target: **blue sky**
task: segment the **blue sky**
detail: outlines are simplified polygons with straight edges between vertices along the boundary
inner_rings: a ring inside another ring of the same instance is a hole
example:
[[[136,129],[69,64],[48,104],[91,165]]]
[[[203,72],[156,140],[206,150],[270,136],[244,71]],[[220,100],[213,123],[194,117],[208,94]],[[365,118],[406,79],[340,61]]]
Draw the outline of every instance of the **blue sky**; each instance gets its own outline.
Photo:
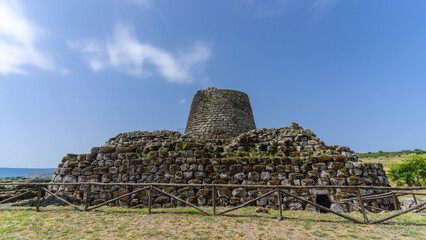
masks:
[[[192,99],[197,90],[213,86],[218,88],[235,89],[246,92],[250,97],[257,128],[286,127],[293,121],[312,130],[328,145],[345,145],[357,152],[398,150],[419,148],[426,149],[426,95],[426,1],[362,0],[253,0],[177,1],[135,0],[13,1],[1,0],[0,5],[0,167],[55,167],[66,153],[88,153],[91,147],[103,145],[105,141],[119,133],[128,131],[165,129],[176,130],[185,127]]]

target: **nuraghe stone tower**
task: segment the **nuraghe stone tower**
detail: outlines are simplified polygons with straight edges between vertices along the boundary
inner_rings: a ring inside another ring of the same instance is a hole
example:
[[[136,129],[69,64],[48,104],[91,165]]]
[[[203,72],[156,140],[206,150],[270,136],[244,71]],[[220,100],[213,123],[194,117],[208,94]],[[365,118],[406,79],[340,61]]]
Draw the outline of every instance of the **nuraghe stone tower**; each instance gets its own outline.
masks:
[[[325,187],[328,185],[345,185],[390,186],[381,163],[364,163],[347,147],[335,145],[328,146],[316,136],[311,130],[300,127],[296,122],[287,127],[256,130],[248,96],[239,91],[210,88],[197,92],[192,104],[185,136],[178,132],[164,130],[151,132],[140,131],[121,133],[110,139],[102,147],[93,147],[88,154],[67,154],[58,166],[52,181],[59,183],[88,182],[117,183],[177,183],[206,184],[291,185],[298,186],[319,185],[324,187],[320,189],[295,189],[290,191],[306,199],[327,205],[336,211],[352,211],[358,208],[340,204],[339,199],[357,197],[357,192],[352,189],[334,189]],[[211,187],[164,187],[164,190],[199,206],[212,205]],[[241,204],[257,197],[264,193],[264,189],[245,190],[220,187],[216,193],[218,204],[224,206]],[[94,186],[90,193],[91,204],[100,203],[132,191],[132,187],[113,185],[115,186]],[[74,203],[84,203],[87,192],[86,185],[76,186],[51,186],[51,191],[63,191]],[[118,200],[115,204],[123,206],[145,207],[148,202],[147,192],[143,191]],[[290,197],[283,197],[283,208],[319,211],[313,207]],[[183,204],[169,197],[154,195],[155,207],[175,207]],[[368,201],[375,206],[384,209],[392,209],[392,197]],[[272,207],[278,204],[276,195],[259,199],[255,205]],[[361,190],[363,195],[383,193],[387,190]]]
[[[212,139],[228,139],[249,131],[256,128],[249,98],[246,93],[234,90],[211,88],[206,88],[208,89],[198,91],[193,99],[189,116],[185,132],[185,135],[192,136],[197,138]]]

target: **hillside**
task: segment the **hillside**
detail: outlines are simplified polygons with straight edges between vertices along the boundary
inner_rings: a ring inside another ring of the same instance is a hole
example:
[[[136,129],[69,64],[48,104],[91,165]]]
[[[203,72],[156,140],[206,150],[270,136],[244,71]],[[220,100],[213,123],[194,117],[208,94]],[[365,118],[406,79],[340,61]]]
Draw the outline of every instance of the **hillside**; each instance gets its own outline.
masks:
[[[409,155],[416,154],[426,154],[426,150],[417,149],[413,149],[415,150],[406,150],[391,152],[377,151],[379,152],[358,153],[359,157],[359,159],[363,161],[364,162],[377,162],[382,163],[386,170],[390,165],[391,163],[395,162],[399,162],[403,159]]]

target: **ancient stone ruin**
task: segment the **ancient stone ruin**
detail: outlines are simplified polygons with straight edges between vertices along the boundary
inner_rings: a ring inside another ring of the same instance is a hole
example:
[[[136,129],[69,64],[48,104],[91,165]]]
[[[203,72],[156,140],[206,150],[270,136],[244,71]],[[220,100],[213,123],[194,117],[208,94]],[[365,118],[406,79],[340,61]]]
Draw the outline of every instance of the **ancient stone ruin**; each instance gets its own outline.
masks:
[[[296,122],[287,127],[266,129],[256,129],[248,97],[242,92],[212,88],[197,92],[192,104],[185,135],[178,132],[164,130],[151,132],[141,131],[122,133],[110,139],[102,147],[93,147],[90,154],[69,154],[63,158],[56,171],[53,181],[59,183],[92,182],[115,183],[199,183],[282,185],[306,186],[311,185],[349,185],[390,186],[381,163],[365,163],[358,161],[358,156],[347,147],[325,145],[311,130],[300,127]],[[291,192],[337,211],[352,211],[345,205],[338,204],[338,200],[357,196],[353,189],[314,189],[295,189]],[[211,188],[195,187],[165,187],[164,190],[199,206],[212,205]],[[263,194],[267,190],[257,189],[247,191],[241,188],[233,189],[222,187],[217,189],[218,203],[223,206],[241,204]],[[98,204],[131,191],[131,187],[121,186],[93,186],[90,195],[91,204]],[[86,186],[68,186],[52,186],[51,190],[67,193],[75,203],[84,203]],[[121,199],[116,203],[123,206],[146,206],[148,201],[147,192],[143,191]],[[166,196],[154,195],[154,207],[173,207],[183,204]],[[304,209],[317,211],[317,209],[289,197],[283,197],[284,207],[290,209]],[[260,206],[277,206],[277,197],[272,195],[259,200],[255,203]],[[391,208],[391,199],[379,199],[372,203],[385,210]],[[382,190],[362,190],[364,195],[382,193]]]
[[[198,91],[193,99],[187,125],[184,133],[195,138],[212,139],[228,139],[232,137],[235,137],[250,130],[256,129],[253,115],[248,95],[239,91],[223,89],[210,88]]]

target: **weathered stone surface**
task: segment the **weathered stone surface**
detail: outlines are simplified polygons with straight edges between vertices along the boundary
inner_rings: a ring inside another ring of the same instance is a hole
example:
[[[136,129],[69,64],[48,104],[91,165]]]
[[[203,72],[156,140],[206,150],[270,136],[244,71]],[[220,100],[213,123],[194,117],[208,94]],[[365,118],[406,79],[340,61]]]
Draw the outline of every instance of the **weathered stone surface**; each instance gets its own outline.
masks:
[[[234,90],[210,88],[198,91],[195,96],[192,103],[187,125],[185,130],[185,134],[198,138],[217,139],[223,139],[237,136],[240,134],[256,128],[249,99],[245,93]]]
[[[236,188],[238,189],[234,189],[232,192],[232,196],[237,197],[246,197],[247,195],[247,191],[245,189],[241,188]]]
[[[209,130],[198,132],[190,137],[177,132],[164,130],[151,132],[141,131],[122,133],[108,140],[104,146],[92,148],[91,154],[68,154],[57,167],[53,182],[92,182],[137,183],[155,182],[160,183],[222,184],[265,185],[293,185],[298,186],[321,185],[361,185],[390,186],[381,164],[368,164],[357,161],[357,155],[351,153],[350,148],[339,146],[326,146],[310,129],[304,129],[294,122],[289,127],[266,129],[251,129],[245,129],[239,136],[230,137],[243,128],[234,128],[226,122],[232,116],[238,115],[238,111],[228,115],[211,115],[219,118],[202,122],[200,116],[196,117],[202,123],[191,121],[190,125],[204,127]],[[198,205],[211,205],[212,193],[211,189],[195,187],[166,188],[170,193]],[[250,191],[242,189],[216,188],[217,205],[240,204],[259,196],[259,191]],[[314,189],[307,191],[293,189],[292,193],[313,199],[317,195],[329,195],[333,205],[339,199],[353,197],[352,193],[346,194],[342,191],[337,194],[334,190]],[[110,199],[112,195],[127,189],[122,186],[93,186],[90,200]],[[119,201],[120,206],[147,206],[147,196],[145,191]],[[181,202],[162,197],[159,193],[154,191],[153,202],[158,206],[166,207],[183,206]],[[76,197],[72,201],[80,201],[87,190],[82,186],[74,189],[55,186],[51,190],[66,190]],[[263,206],[277,206],[276,195],[260,199],[255,204]],[[302,209],[307,207],[293,199],[287,198],[283,205],[289,209]],[[377,201],[378,206],[385,209],[393,204],[389,200]],[[217,133],[212,130],[211,126],[219,126]],[[370,191],[362,194],[373,194],[378,192]],[[232,106],[227,110],[234,111],[236,106]],[[229,132],[220,132],[224,128]]]
[[[403,198],[401,202],[401,210],[405,210],[410,208],[416,205],[413,198]],[[417,198],[417,204],[421,204],[425,202],[426,202],[426,198]],[[426,209],[424,209],[420,212],[425,213],[426,213]]]
[[[229,198],[231,195],[231,191],[227,188],[221,187],[223,188],[218,188],[217,193],[220,198],[224,197],[225,198]]]

